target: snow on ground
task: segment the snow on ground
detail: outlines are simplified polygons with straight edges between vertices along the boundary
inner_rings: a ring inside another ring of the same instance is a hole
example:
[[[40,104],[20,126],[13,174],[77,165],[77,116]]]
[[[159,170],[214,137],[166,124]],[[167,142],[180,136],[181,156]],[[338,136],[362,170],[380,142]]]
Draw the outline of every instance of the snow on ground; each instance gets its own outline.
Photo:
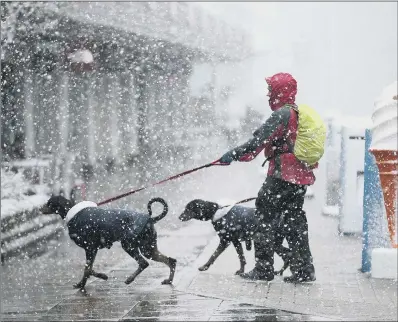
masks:
[[[50,191],[48,185],[33,185],[24,178],[22,172],[15,173],[12,171],[8,171],[4,169],[1,169],[1,213],[2,219],[24,211],[30,211],[43,205],[48,200]]]

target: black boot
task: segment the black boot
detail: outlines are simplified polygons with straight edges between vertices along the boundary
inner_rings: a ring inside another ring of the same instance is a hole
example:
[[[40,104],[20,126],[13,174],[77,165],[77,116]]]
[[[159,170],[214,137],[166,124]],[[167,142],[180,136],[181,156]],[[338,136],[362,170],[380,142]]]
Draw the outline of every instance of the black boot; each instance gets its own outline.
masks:
[[[256,262],[255,266],[253,270],[247,273],[240,274],[241,277],[248,280],[259,280],[270,281],[274,279],[274,246],[273,248],[274,240],[274,232],[272,224],[265,222],[260,225],[254,237],[255,258]]]
[[[251,271],[246,273],[240,274],[241,277],[248,280],[257,280],[272,281],[274,278],[274,274],[272,273],[267,273],[257,268],[255,268]]]
[[[293,275],[285,277],[284,278],[284,282],[289,283],[299,283],[308,282],[312,282],[316,280],[315,274],[311,275],[305,275],[301,276],[296,274],[293,274]]]
[[[300,210],[301,211],[292,211],[286,214],[286,222],[290,230],[288,230],[286,236],[292,255],[290,259],[290,268],[292,275],[284,278],[284,282],[294,283],[311,282],[316,280],[315,273],[315,268],[314,268],[312,255],[310,249],[308,237],[308,225],[306,216],[304,211]]]
[[[292,274],[291,276],[285,277],[284,278],[284,282],[291,283],[295,283],[312,282],[316,280],[314,265],[311,265],[306,268],[297,272]]]

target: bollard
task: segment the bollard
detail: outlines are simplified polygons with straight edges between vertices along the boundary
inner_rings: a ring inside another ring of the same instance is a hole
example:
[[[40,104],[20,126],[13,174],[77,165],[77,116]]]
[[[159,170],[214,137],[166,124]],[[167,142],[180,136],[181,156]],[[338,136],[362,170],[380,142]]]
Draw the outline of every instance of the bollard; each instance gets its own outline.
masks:
[[[362,248],[362,263],[361,272],[371,272],[371,254],[373,248],[380,247],[386,244],[385,240],[379,236],[383,236],[383,199],[381,186],[376,161],[372,153],[369,151],[371,143],[371,131],[366,129],[365,136],[365,145],[364,168],[364,184],[363,207],[363,225]]]
[[[398,82],[396,81],[384,89],[381,95],[375,102],[375,108],[372,115],[371,143],[365,152],[372,168],[367,167],[368,171],[367,189],[364,199],[364,209],[366,213],[363,227],[366,229],[366,235],[363,241],[362,271],[370,271],[373,278],[384,278],[397,279],[397,267],[398,253],[396,237],[396,210],[398,167],[398,153],[397,149],[398,137],[397,121],[398,117],[398,103],[396,99]]]

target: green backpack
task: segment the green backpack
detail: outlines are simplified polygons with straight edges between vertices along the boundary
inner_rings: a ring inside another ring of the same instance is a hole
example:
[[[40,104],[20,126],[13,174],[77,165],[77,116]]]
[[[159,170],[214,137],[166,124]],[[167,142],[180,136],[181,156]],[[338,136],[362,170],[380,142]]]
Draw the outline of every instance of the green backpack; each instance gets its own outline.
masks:
[[[313,109],[307,105],[302,104],[297,107],[299,108],[291,107],[298,112],[298,130],[293,153],[299,160],[311,166],[315,164],[320,160],[324,153],[324,149],[326,138],[326,126],[320,115]]]

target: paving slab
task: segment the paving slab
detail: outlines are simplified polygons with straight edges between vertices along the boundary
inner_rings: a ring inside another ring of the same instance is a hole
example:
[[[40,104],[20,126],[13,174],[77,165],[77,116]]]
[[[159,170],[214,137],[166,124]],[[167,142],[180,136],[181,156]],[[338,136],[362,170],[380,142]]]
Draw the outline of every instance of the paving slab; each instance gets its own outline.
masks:
[[[11,261],[2,266],[2,321],[179,321],[296,321],[365,320],[396,320],[396,283],[370,279],[357,271],[360,265],[360,239],[337,236],[336,220],[319,217],[316,206],[312,205],[309,212],[310,238],[315,260],[318,280],[314,284],[297,286],[283,283],[280,277],[270,283],[248,283],[233,275],[239,266],[239,261],[231,246],[208,271],[199,273],[197,269],[215,248],[217,241],[210,223],[199,222],[182,223],[176,218],[187,202],[196,198],[212,200],[227,199],[239,200],[255,195],[264,178],[258,175],[258,167],[241,164],[197,172],[191,176],[119,201],[112,205],[145,210],[147,201],[152,197],[159,196],[166,198],[170,207],[170,214],[157,225],[160,251],[179,260],[173,286],[159,284],[168,273],[168,268],[164,265],[150,261],[150,266],[130,285],[124,285],[125,278],[137,268],[137,264],[116,244],[109,250],[100,251],[95,262],[96,270],[109,274],[109,281],[90,279],[85,292],[74,290],[71,286],[80,279],[84,263],[84,251],[72,243],[67,236],[46,255],[33,259],[22,259]],[[135,186],[130,182],[125,182],[123,177],[107,178],[106,185],[89,193],[94,201],[101,200],[117,193],[126,191]],[[246,252],[248,261],[247,270],[253,265],[253,252]],[[230,183],[239,181],[239,187]],[[282,265],[277,257],[276,266]],[[317,202],[316,196],[311,202]]]
[[[294,284],[284,283],[282,277],[276,277],[272,282],[251,282],[234,275],[239,263],[237,255],[233,247],[229,247],[218,259],[212,267],[206,272],[198,272],[192,267],[187,269],[181,283],[177,286],[178,290],[204,296],[210,296],[226,300],[234,300],[261,306],[338,320],[384,320],[397,321],[397,280],[372,279],[368,274],[364,274],[359,271],[361,263],[361,237],[345,236],[340,236],[337,229],[338,221],[334,218],[322,216],[320,210],[321,206],[316,199],[306,201],[305,208],[308,214],[310,243],[316,269],[317,280],[312,283]],[[219,241],[218,237],[214,237],[198,258],[193,266],[200,267],[210,256],[217,246]],[[247,261],[246,272],[254,266],[254,254],[245,250]],[[275,255],[275,267],[279,268],[282,264],[282,260]],[[291,271],[287,270],[284,275],[289,275]]]

